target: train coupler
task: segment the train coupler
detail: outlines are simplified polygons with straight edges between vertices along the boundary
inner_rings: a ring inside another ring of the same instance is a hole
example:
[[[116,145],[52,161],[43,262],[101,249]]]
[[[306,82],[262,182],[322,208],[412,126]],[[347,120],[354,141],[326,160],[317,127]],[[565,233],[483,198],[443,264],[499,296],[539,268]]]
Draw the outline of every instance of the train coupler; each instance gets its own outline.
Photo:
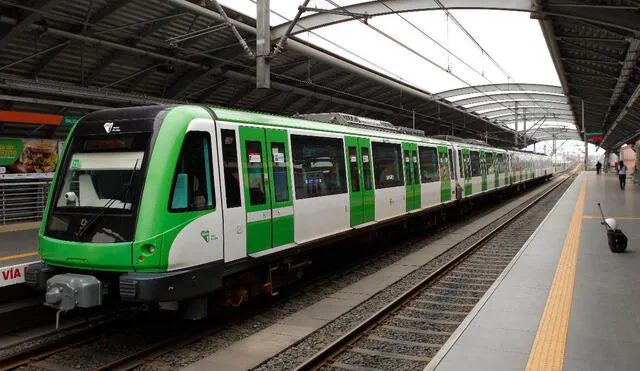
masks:
[[[103,293],[101,281],[93,276],[77,274],[68,273],[56,275],[47,280],[47,287],[45,297],[44,305],[57,309],[56,318],[56,328],[58,328],[60,315],[65,312],[78,308],[89,308],[102,305],[102,299]]]

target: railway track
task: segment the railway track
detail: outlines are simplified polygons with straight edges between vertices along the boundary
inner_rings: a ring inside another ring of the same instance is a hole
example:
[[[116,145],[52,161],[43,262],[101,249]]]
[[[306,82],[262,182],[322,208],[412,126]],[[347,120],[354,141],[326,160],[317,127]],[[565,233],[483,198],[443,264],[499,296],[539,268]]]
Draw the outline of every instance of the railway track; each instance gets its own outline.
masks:
[[[537,225],[532,225],[522,218],[524,214],[531,210],[549,195],[575,177],[568,177],[529,202],[524,207],[456,256],[375,313],[298,366],[296,370],[340,369],[349,370],[422,370],[447,340],[522,247]]]

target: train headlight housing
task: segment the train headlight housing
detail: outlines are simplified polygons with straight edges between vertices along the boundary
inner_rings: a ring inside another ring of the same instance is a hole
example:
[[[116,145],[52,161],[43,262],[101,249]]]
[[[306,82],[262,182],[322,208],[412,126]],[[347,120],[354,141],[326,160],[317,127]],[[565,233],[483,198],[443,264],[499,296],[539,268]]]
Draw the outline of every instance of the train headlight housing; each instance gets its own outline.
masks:
[[[156,250],[155,246],[150,244],[144,244],[141,249],[143,254],[148,256],[154,254]]]

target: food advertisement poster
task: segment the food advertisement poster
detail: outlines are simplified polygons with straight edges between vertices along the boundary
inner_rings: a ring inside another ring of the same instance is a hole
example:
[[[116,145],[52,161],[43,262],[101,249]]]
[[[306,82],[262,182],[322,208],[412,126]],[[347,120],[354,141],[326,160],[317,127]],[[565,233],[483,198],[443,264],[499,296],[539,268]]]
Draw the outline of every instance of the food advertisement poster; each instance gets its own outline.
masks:
[[[52,178],[58,161],[59,147],[58,141],[54,140],[38,139],[30,139],[0,138],[0,179],[29,178]]]

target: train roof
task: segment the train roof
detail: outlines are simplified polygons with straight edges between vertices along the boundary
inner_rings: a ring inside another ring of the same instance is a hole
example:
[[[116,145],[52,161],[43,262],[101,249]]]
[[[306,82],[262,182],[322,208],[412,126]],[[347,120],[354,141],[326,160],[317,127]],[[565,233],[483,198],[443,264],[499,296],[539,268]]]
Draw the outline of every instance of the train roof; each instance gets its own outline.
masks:
[[[327,115],[339,115],[339,113],[324,114],[318,115],[309,115],[309,117],[290,117],[271,114],[212,106],[211,109],[216,113],[217,119],[235,122],[256,123],[267,125],[326,132],[355,135],[366,135],[372,137],[413,141],[422,142],[437,145],[449,145],[453,143],[467,147],[482,149],[487,148],[509,152],[517,152],[531,154],[535,153],[517,150],[498,148],[483,144],[468,142],[460,138],[450,138],[454,140],[447,140],[411,134],[390,130],[376,130],[362,127],[342,125],[337,123],[338,119],[333,122],[314,120],[311,118],[319,118],[326,119]],[[380,126],[389,127],[384,124]]]

